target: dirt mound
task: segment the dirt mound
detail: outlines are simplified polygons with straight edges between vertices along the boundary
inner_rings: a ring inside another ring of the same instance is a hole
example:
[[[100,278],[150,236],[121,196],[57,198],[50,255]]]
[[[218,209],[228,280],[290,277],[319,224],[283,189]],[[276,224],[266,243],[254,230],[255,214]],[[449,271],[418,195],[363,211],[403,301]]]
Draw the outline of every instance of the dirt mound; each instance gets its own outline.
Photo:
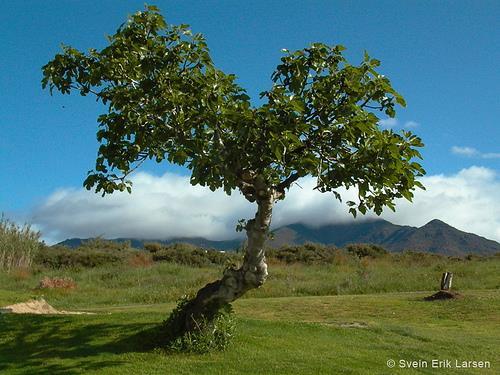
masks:
[[[431,301],[442,300],[455,299],[460,297],[461,295],[455,292],[454,292],[442,290],[430,296],[424,298],[425,301]]]
[[[11,305],[0,308],[0,313],[30,314],[92,314],[85,312],[77,312],[61,311],[57,310],[49,304],[42,298],[36,300],[30,300],[26,302]]]

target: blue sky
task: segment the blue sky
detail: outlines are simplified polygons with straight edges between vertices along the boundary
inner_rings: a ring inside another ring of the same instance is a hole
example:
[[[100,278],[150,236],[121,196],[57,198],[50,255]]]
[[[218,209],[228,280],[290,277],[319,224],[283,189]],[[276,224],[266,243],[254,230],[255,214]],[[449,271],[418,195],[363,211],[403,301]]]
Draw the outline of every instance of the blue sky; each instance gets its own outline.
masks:
[[[398,111],[396,123],[390,124],[396,129],[410,125],[413,131],[422,137],[426,146],[423,153],[429,177],[481,179],[496,187],[500,170],[500,81],[498,69],[500,58],[500,3],[496,1],[283,1],[186,1],[156,1],[170,24],[188,23],[194,31],[205,35],[217,66],[226,72],[236,74],[241,85],[256,99],[259,92],[271,87],[270,75],[279,61],[281,48],[300,49],[315,41],[346,45],[348,58],[353,62],[360,62],[364,50],[383,62],[380,71],[391,79],[393,86],[407,99],[408,107]],[[103,109],[88,97],[51,95],[41,89],[41,67],[57,53],[62,42],[83,50],[105,47],[105,36],[113,33],[128,15],[144,7],[144,1],[107,0],[95,1],[25,1],[2,2],[0,6],[0,31],[2,46],[0,57],[0,156],[3,162],[0,166],[0,210],[11,217],[31,221],[57,238],[77,234],[97,235],[91,231],[66,231],[48,226],[43,208],[65,193],[84,194],[79,190],[87,171],[93,167],[97,148],[95,137],[97,116]],[[184,170],[166,165],[157,166],[152,164],[145,165],[143,176],[159,179],[166,172],[183,175]],[[491,231],[482,234],[496,239],[500,216],[495,209]],[[65,206],[49,215],[60,215],[62,223],[72,216],[64,216],[70,208]],[[500,200],[493,190],[493,200],[486,205],[500,206]],[[451,223],[465,230],[470,226],[465,222]],[[133,198],[127,198],[129,203],[115,203],[119,205],[135,204]],[[103,233],[112,236],[119,232],[111,230]],[[405,223],[416,224],[410,220],[399,219]],[[220,220],[214,212],[212,221]]]

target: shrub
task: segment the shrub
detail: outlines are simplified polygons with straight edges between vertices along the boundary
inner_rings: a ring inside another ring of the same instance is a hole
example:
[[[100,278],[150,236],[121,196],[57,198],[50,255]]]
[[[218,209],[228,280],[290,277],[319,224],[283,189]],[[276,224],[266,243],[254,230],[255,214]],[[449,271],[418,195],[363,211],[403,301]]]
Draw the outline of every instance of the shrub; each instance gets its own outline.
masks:
[[[128,257],[128,264],[133,267],[138,267],[136,268],[145,267],[149,267],[153,264],[153,260],[151,255],[148,253],[141,251],[139,251],[134,254]]]
[[[467,254],[464,259],[468,261],[474,261],[472,260],[480,261],[485,259],[486,258],[478,254]]]
[[[313,243],[307,243],[303,245],[293,246],[283,246],[277,250],[271,249],[267,250],[268,257],[277,259],[286,263],[295,263],[318,264],[332,263],[335,256],[335,248]]]
[[[237,254],[225,253],[211,249],[203,249],[187,243],[177,243],[164,246],[162,246],[160,250],[156,245],[147,247],[151,253],[154,261],[161,261],[172,262],[192,266],[199,267],[211,265],[223,265],[239,257]]]
[[[352,256],[348,255],[345,250],[338,249],[334,251],[333,258],[333,263],[337,266],[343,266],[347,264],[352,260]]]
[[[123,253],[120,251],[115,251],[97,250],[87,247],[81,247],[74,249],[70,249],[64,246],[57,245],[59,246],[45,247],[36,255],[35,263],[48,268],[58,269],[65,268],[91,268],[114,263],[121,263],[129,256],[131,252]]]
[[[215,312],[211,318],[203,318],[196,322],[196,328],[192,331],[185,332],[179,327],[183,326],[179,322],[183,321],[185,314],[184,309],[191,299],[187,296],[183,296],[178,302],[176,307],[165,322],[162,331],[164,343],[163,347],[168,351],[179,352],[207,353],[215,350],[220,351],[226,349],[233,339],[235,330],[235,321],[232,306],[228,304]]]
[[[55,277],[50,278],[48,277],[44,277],[39,283],[39,284],[37,288],[40,289],[52,289],[56,288],[65,289],[72,289],[76,288],[76,284],[74,280],[72,278],[68,277],[61,278]]]
[[[59,245],[44,247],[36,257],[35,262],[44,267],[57,269],[64,268],[91,268],[114,263],[124,263],[134,267],[147,267],[158,261],[163,261],[196,267],[215,265],[224,265],[235,262],[242,256],[232,253],[227,253],[211,249],[205,249],[186,243],[177,243],[164,246],[158,243],[147,243],[143,246],[148,252],[130,248],[130,242],[117,242],[100,239],[93,239],[86,242],[74,249]]]
[[[351,244],[346,247],[347,252],[359,258],[369,257],[374,258],[378,258],[386,255],[390,253],[382,247],[374,244]]]
[[[43,245],[40,241],[40,233],[33,231],[29,225],[19,226],[16,224],[9,221],[2,215],[0,219],[0,269],[9,271],[13,268],[30,268],[34,258]]]
[[[143,247],[144,247],[145,250],[150,252],[151,253],[156,253],[163,249],[163,245],[155,242],[156,243],[144,243]]]
[[[88,239],[81,244],[78,248],[82,250],[109,251],[116,252],[126,252],[131,250],[131,241],[114,241],[108,240],[98,237],[96,238]]]

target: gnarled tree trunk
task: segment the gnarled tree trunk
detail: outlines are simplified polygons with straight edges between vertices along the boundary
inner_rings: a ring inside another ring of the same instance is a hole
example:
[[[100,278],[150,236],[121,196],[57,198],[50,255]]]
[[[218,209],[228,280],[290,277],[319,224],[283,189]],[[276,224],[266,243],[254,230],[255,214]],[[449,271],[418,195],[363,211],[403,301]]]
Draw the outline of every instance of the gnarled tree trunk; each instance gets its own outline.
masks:
[[[270,226],[273,206],[276,196],[270,188],[258,192],[256,199],[258,209],[254,219],[249,220],[246,225],[247,241],[243,262],[240,268],[228,268],[221,279],[208,284],[199,290],[194,298],[187,303],[180,318],[184,323],[178,322],[178,334],[193,330],[202,318],[210,320],[224,306],[240,297],[249,290],[260,287],[265,281],[268,274],[264,246]]]

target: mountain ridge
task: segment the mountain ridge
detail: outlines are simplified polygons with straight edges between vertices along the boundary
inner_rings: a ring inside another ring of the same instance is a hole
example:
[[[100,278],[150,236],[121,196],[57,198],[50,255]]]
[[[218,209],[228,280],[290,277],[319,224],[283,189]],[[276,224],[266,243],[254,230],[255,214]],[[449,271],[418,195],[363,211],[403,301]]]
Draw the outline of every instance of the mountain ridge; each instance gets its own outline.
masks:
[[[489,255],[500,252],[500,243],[477,235],[459,230],[438,219],[434,219],[420,227],[397,225],[381,219],[346,223],[330,224],[319,227],[311,227],[301,223],[296,223],[281,227],[272,231],[274,237],[267,242],[268,247],[279,247],[285,245],[300,245],[308,242],[312,242],[339,247],[354,243],[370,243],[379,245],[392,252],[398,252],[409,250],[459,256],[470,254]],[[242,240],[238,239],[215,241],[199,237],[193,238],[184,238],[180,237],[167,240],[151,240],[132,238],[123,238],[113,239],[113,241],[130,241],[133,247],[142,248],[145,242],[158,242],[164,244],[170,244],[178,242],[190,243],[197,246],[227,251],[241,247]],[[71,238],[57,244],[75,247],[83,243],[86,239]]]

